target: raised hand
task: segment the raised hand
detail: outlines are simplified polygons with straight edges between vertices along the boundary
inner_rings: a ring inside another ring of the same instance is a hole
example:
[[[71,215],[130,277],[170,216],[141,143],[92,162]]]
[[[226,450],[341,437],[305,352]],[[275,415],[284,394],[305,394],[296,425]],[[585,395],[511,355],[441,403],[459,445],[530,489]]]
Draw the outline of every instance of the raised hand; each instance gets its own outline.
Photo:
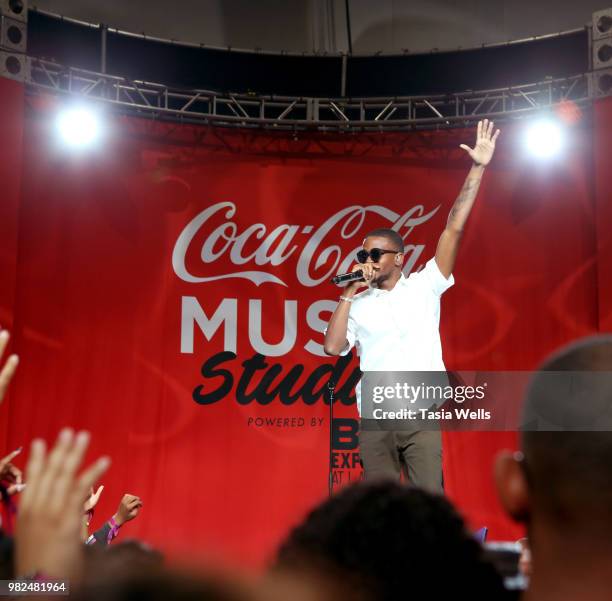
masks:
[[[29,460],[26,469],[27,486],[22,496],[17,520],[15,540],[16,552],[15,558],[17,575],[22,577],[37,574],[48,577],[62,579],[79,578],[82,566],[82,544],[80,536],[83,502],[89,490],[106,470],[111,462],[107,457],[102,457],[88,467],[79,477],[76,473],[82,462],[89,443],[89,433],[80,431],[76,436],[72,430],[64,429],[60,433],[53,449],[47,455],[44,441],[37,439],[32,442]]]
[[[496,141],[501,131],[497,129],[494,134],[494,122],[486,119],[478,122],[476,143],[474,149],[464,144],[460,144],[460,148],[464,149],[469,155],[475,164],[484,167],[489,163],[494,153]]]
[[[97,488],[99,489],[94,493],[93,487],[90,488],[89,493],[83,507],[83,512],[87,513],[93,510],[97,504],[104,488],[103,484]]]
[[[142,506],[142,500],[137,496],[129,494],[125,494],[122,499],[115,515],[113,516],[118,526],[122,526],[124,523],[133,519],[137,516]]]
[[[13,354],[9,356],[4,366],[0,365],[0,403],[1,403],[5,395],[7,389],[13,377],[19,362],[18,356]],[[9,341],[10,336],[8,331],[0,329],[0,360],[1,360]]]
[[[20,469],[13,465],[12,460],[23,450],[19,448],[0,460],[0,482],[5,483],[8,494],[11,495],[22,491],[25,487],[22,481],[22,473]]]

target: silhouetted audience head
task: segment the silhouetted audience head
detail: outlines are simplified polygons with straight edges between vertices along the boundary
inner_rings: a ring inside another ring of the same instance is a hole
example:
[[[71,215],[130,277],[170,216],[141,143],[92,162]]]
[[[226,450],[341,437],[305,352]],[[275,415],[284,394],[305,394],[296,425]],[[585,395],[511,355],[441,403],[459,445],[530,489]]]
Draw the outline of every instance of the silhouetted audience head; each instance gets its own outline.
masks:
[[[109,578],[104,581],[86,582],[76,594],[76,601],[204,601],[253,601],[253,591],[241,582],[235,582],[226,577],[203,574],[195,575],[148,566],[144,569],[138,570],[132,565],[131,572],[119,578]]]
[[[162,565],[164,561],[163,554],[159,551],[140,541],[132,539],[110,545],[106,550],[106,561],[113,563],[130,564],[136,567],[150,567],[154,568]]]
[[[446,595],[462,597],[468,595],[473,599],[502,598],[505,592],[500,578],[491,565],[483,561],[481,547],[466,530],[463,521],[447,500],[419,489],[403,486],[391,480],[349,486],[314,509],[302,523],[294,529],[279,549],[274,570],[298,573],[304,570],[327,572],[329,578],[343,581],[350,590],[361,592],[362,598],[389,600],[408,598],[412,595],[426,595],[430,598],[441,598]]]
[[[115,580],[125,578],[130,578],[135,574],[161,569],[164,563],[164,557],[162,553],[140,541],[134,540],[128,540],[121,542],[115,542],[107,546],[91,545],[83,547],[86,554],[86,579],[90,584],[106,582],[110,579]]]
[[[14,543],[12,538],[4,535],[0,529],[0,580],[10,580],[15,577],[14,564]]]
[[[518,520],[529,523],[536,519],[567,533],[595,534],[612,533],[612,520],[610,514],[612,497],[612,336],[598,336],[587,338],[565,347],[545,361],[533,380],[525,403],[521,444],[523,457],[512,457],[508,454],[500,457],[497,467],[497,481],[501,499],[509,513]]]

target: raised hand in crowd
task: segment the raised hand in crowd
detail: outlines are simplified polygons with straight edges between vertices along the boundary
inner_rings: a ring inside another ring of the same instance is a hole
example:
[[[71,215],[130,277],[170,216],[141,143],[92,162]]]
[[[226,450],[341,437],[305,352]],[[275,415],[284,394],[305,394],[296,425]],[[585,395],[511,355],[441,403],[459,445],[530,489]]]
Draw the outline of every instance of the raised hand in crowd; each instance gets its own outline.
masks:
[[[104,489],[104,485],[100,485],[94,494],[93,486],[90,489],[88,495],[84,503],[83,510],[85,514],[92,512],[96,506]]]
[[[134,519],[138,515],[140,510],[142,507],[142,500],[137,496],[129,494],[125,494],[120,503],[117,511],[113,518],[119,527],[125,523]]]
[[[90,523],[93,517],[94,510],[99,500],[104,487],[103,485],[100,485],[95,493],[93,487],[90,488],[88,495],[83,505],[83,516],[81,532],[82,541],[87,541],[89,536],[88,529]]]
[[[138,514],[142,506],[142,500],[137,496],[129,494],[125,494],[122,498],[117,511],[102,527],[97,530],[90,536],[86,536],[87,530],[84,530],[85,537],[84,539],[87,545],[108,545],[114,540],[123,524],[135,518]]]
[[[25,487],[22,480],[22,471],[11,462],[16,456],[20,454],[22,449],[20,447],[5,457],[0,460],[0,482],[5,488],[8,494],[11,495],[22,491]]]
[[[108,457],[102,457],[92,464],[78,477],[77,473],[89,444],[89,434],[85,432],[74,433],[71,429],[64,429],[60,433],[53,449],[47,454],[44,441],[36,438],[32,443],[26,473],[28,485],[22,495],[15,536],[16,554],[15,564],[16,572],[19,577],[38,575],[55,578],[79,578],[82,564],[82,542],[80,538],[83,502],[89,490],[107,469],[110,463]]]
[[[18,365],[19,359],[17,355],[13,354],[9,356],[4,365],[2,365],[1,361],[9,341],[10,336],[8,330],[0,330],[0,403],[1,403],[6,393],[6,391],[14,375]]]

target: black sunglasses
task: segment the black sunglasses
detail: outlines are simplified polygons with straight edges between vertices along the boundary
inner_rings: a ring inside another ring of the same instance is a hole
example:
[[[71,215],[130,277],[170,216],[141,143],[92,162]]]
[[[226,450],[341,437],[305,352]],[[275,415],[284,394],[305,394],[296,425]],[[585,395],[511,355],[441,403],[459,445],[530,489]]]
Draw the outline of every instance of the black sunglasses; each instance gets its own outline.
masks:
[[[369,251],[363,249],[357,252],[356,256],[359,263],[362,264],[366,263],[369,256],[372,260],[375,263],[379,262],[382,256],[382,255],[390,253],[395,254],[400,253],[403,251],[395,250],[388,250],[382,249],[374,248]]]

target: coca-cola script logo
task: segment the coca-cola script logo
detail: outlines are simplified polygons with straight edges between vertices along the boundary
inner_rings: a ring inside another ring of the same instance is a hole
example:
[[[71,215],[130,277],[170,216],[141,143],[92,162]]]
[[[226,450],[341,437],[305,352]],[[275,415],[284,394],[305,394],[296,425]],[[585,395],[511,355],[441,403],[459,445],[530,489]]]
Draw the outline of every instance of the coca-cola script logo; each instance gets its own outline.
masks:
[[[415,227],[429,221],[439,209],[440,205],[426,213],[423,205],[415,205],[402,215],[381,205],[360,206],[356,205],[344,208],[330,217],[316,229],[311,225],[284,224],[268,231],[268,227],[262,223],[251,224],[241,231],[233,219],[236,215],[236,205],[231,202],[220,202],[205,209],[192,219],[178,237],[172,254],[172,265],[177,276],[186,282],[199,283],[231,278],[247,279],[258,285],[267,282],[288,286],[283,280],[262,268],[267,265],[276,267],[296,255],[296,275],[299,282],[306,287],[316,286],[337,274],[348,271],[354,261],[354,254],[361,246],[361,238],[358,245],[345,254],[337,241],[348,240],[367,233],[364,225],[368,216],[379,216],[406,241]],[[405,244],[406,262],[403,272],[410,273],[423,251],[425,245]],[[206,274],[207,267],[223,257],[238,268],[223,274]],[[200,247],[198,270],[187,268],[186,258],[196,240],[201,241],[203,232],[207,232]],[[254,240],[259,242],[257,248],[252,250]],[[248,243],[252,247],[248,252],[245,247]],[[303,234],[309,236],[304,244]],[[218,225],[219,218],[224,220]]]

